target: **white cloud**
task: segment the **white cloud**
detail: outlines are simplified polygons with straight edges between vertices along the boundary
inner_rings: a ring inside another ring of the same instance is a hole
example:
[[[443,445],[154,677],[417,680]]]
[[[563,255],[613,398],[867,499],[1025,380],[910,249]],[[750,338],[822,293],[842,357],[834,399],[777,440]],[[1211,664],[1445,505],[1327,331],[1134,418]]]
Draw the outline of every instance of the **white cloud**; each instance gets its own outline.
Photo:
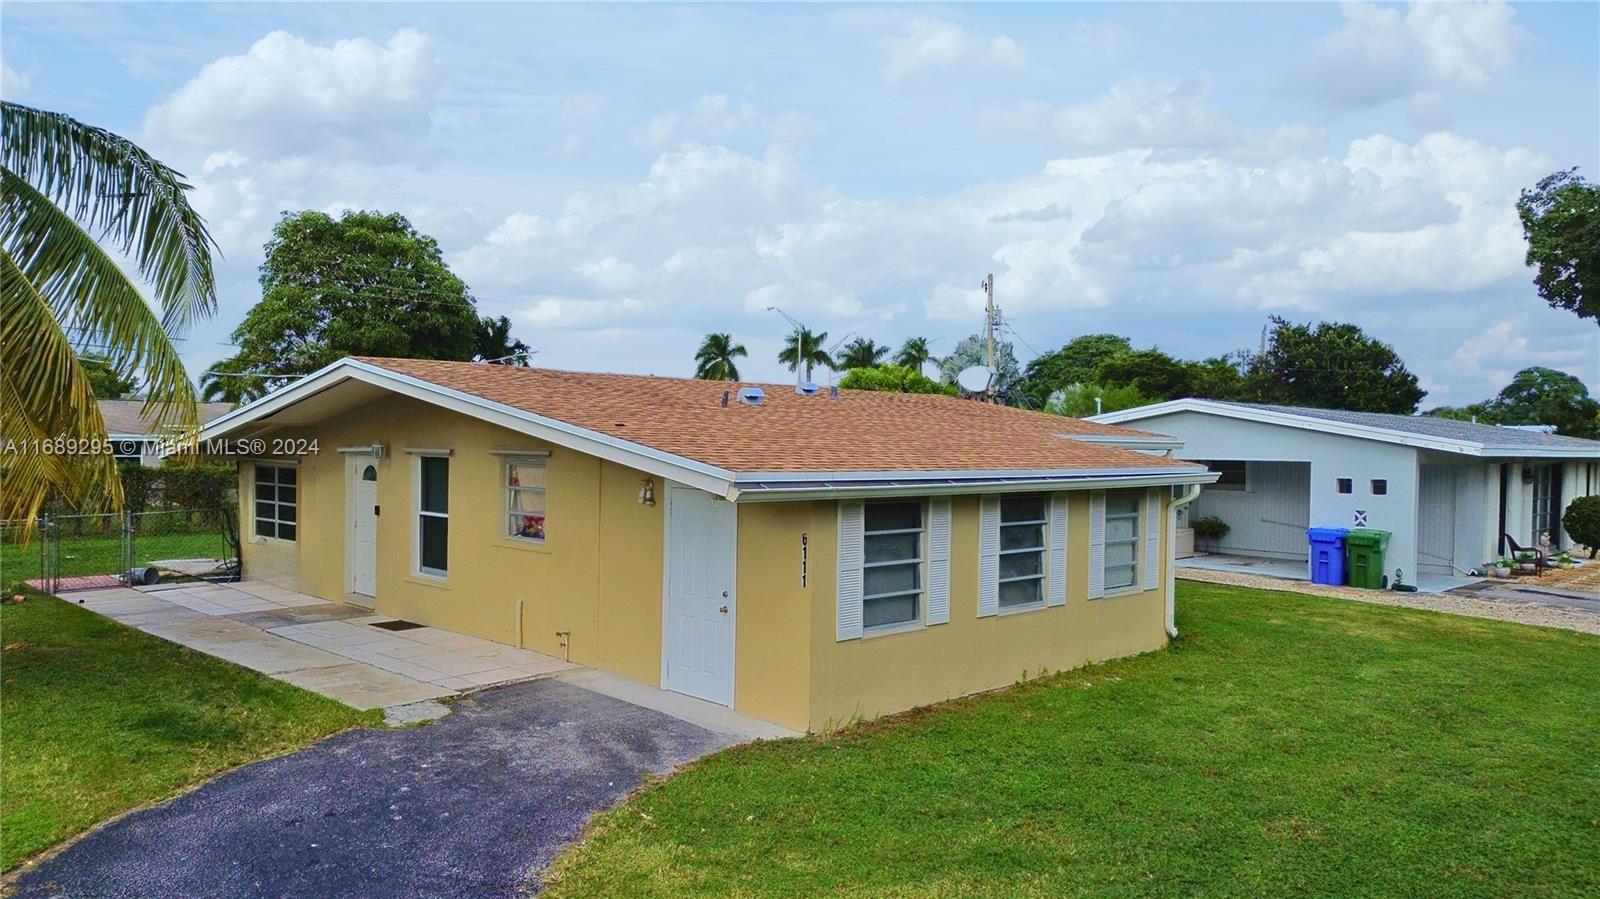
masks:
[[[235,150],[256,158],[271,159],[325,152],[369,159],[395,159],[428,138],[438,77],[431,37],[412,29],[399,29],[384,45],[365,39],[341,40],[324,47],[278,30],[258,40],[244,55],[219,58],[146,114],[145,129],[152,139]]]
[[[1026,52],[1011,37],[1002,34],[987,37],[975,34],[953,22],[925,16],[913,16],[899,21],[897,33],[882,39],[879,44],[884,56],[884,74],[892,81],[902,80],[921,72],[963,66],[1017,71],[1026,65]]]
[[[1344,24],[1340,31],[1322,38],[1290,64],[1281,85],[1291,93],[1306,96],[1331,108],[1352,109],[1413,97],[1413,113],[1428,122],[1439,123],[1442,94],[1465,88],[1481,88],[1512,66],[1524,33],[1514,22],[1515,11],[1501,0],[1486,2],[1412,2],[1403,14],[1397,9],[1354,0],[1343,3]]]
[[[654,116],[635,133],[635,143],[643,149],[658,151],[679,142],[726,143],[738,138],[750,138],[766,145],[790,145],[804,142],[826,132],[822,125],[809,117],[793,112],[787,112],[772,116],[761,113],[747,100],[733,100],[725,94],[708,94],[700,97],[686,108],[665,111]]]
[[[31,84],[31,76],[25,73],[19,73],[4,62],[0,62],[0,96],[8,100],[17,100],[24,96],[28,91]]]
[[[1128,79],[1114,84],[1105,94],[1086,104],[1065,107],[1054,113],[1054,126],[1067,146],[1093,150],[1119,149],[1133,147],[1217,147],[1237,140],[1236,130],[1209,101],[1213,83],[1210,74],[1204,73],[1185,79]]]

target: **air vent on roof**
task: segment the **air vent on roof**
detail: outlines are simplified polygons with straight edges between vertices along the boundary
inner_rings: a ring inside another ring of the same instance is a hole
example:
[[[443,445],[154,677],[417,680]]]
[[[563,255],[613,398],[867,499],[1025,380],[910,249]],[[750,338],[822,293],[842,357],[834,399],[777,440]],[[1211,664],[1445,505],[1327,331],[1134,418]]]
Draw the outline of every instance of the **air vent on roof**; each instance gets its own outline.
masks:
[[[755,406],[763,405],[764,399],[764,391],[758,387],[741,387],[738,392],[738,400],[741,404]]]
[[[806,382],[797,386],[796,391],[799,395],[809,396],[815,396],[819,389],[817,384],[813,382]]]

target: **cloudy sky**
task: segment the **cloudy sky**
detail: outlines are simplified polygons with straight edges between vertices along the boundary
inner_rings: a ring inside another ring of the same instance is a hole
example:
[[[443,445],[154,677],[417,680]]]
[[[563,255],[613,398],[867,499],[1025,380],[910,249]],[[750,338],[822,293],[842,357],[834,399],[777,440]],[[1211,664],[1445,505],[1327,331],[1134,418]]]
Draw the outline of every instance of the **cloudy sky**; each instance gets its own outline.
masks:
[[[774,358],[786,328],[772,304],[837,338],[852,332],[893,344],[920,334],[944,351],[981,325],[981,279],[990,271],[1022,361],[1082,333],[1110,331],[1193,358],[1256,345],[1267,314],[1352,321],[1394,344],[1431,393],[1424,406],[1480,400],[1531,363],[1567,369],[1600,389],[1600,329],[1548,308],[1533,291],[1513,204],[1520,188],[1561,167],[1600,176],[1600,8],[1593,4],[898,6],[554,6],[426,4],[74,5],[5,3],[2,90],[6,98],[68,113],[131,137],[186,173],[223,253],[220,314],[182,344],[194,371],[231,352],[227,335],[257,298],[262,244],[283,209],[400,211],[439,242],[486,312],[509,315],[545,366],[687,375],[701,334],[726,329],[749,348],[746,377],[785,379]]]

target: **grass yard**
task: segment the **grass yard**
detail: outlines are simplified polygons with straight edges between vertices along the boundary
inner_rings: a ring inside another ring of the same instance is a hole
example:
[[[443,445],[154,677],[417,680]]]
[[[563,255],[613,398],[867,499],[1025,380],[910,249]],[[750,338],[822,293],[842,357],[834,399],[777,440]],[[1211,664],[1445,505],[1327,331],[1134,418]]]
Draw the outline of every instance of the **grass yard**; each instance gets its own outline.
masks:
[[[135,543],[136,564],[144,564],[157,559],[200,558],[228,558],[231,554],[221,531],[200,531],[192,533],[138,534]],[[60,542],[60,577],[102,574],[118,574],[122,570],[121,553],[122,539],[120,534],[105,536],[92,535],[77,537],[64,534]],[[25,546],[10,541],[0,542],[0,584],[39,577],[42,539],[36,536]]]
[[[711,757],[596,819],[589,841],[559,859],[550,895],[1163,896],[1600,896],[1600,637],[1286,593],[1180,583],[1180,639],[1167,651],[1115,662],[819,738],[744,747]]]
[[[0,604],[0,846],[0,870],[10,869],[29,856],[126,809],[168,797],[197,782],[242,763],[301,747],[323,736],[354,725],[380,723],[380,714],[359,712],[299,688],[167,642],[56,599],[31,594],[23,604]]]

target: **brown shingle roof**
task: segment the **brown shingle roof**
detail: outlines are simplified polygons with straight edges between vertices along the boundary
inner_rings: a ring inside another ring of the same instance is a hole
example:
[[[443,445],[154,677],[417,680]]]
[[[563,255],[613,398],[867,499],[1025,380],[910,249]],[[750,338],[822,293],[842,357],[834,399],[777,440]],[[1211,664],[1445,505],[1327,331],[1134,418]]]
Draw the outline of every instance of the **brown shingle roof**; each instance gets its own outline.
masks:
[[[153,433],[154,428],[142,415],[145,400],[101,399],[97,402],[108,433],[124,435]],[[233,409],[232,405],[227,403],[197,403],[197,414],[202,425]]]
[[[363,357],[363,362],[471,395],[736,472],[780,471],[839,472],[1085,469],[1177,467],[1186,464],[1153,455],[1065,438],[1076,436],[1156,437],[1148,432],[943,396],[844,390],[838,398],[797,396],[791,387],[645,376],[572,372],[476,363]],[[739,404],[736,391],[740,386],[762,386],[766,399],[760,407]],[[733,392],[726,407],[721,406],[724,390]]]

